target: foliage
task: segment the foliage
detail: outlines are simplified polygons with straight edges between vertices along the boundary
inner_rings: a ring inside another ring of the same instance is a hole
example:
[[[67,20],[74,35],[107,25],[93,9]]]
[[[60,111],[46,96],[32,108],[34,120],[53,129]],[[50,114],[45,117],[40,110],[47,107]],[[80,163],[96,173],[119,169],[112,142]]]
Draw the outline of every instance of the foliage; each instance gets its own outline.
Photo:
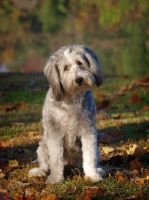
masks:
[[[1,50],[0,63],[6,64],[13,71],[28,71],[29,66],[31,71],[41,70],[48,56],[62,45],[77,43],[83,43],[95,51],[101,58],[104,70],[107,74],[112,74],[113,72],[117,74],[133,74],[135,69],[135,74],[144,74],[149,72],[148,66],[149,62],[148,54],[149,50],[148,42],[149,14],[149,4],[147,0],[138,1],[140,0],[132,1],[126,0],[110,1],[94,0],[90,1],[80,0],[50,0],[36,1],[30,7],[26,5],[23,0],[2,0],[0,3],[0,36],[2,39],[0,42],[0,52]],[[35,52],[33,61],[28,60],[32,51]],[[31,67],[34,61],[36,67]],[[39,58],[36,63],[37,57]]]

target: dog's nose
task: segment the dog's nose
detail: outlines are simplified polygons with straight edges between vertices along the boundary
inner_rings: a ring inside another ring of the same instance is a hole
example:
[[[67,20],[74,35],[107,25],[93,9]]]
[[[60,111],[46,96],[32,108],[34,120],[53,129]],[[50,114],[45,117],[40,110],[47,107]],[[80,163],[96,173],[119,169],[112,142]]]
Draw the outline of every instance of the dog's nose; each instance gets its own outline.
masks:
[[[83,78],[81,77],[79,77],[75,79],[75,82],[79,85],[81,85],[83,81]]]

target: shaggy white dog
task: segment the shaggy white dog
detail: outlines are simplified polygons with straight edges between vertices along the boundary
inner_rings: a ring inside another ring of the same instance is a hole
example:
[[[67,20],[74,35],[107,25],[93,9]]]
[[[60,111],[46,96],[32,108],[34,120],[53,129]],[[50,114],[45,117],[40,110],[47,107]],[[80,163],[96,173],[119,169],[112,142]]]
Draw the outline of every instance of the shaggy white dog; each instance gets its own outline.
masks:
[[[96,121],[96,108],[90,88],[95,85],[100,86],[104,79],[103,73],[97,56],[94,52],[82,45],[71,45],[69,46],[65,46],[61,48],[50,57],[47,62],[45,67],[44,72],[48,79],[50,86],[49,90],[47,94],[43,108],[43,117],[42,119],[44,131],[43,135],[38,147],[37,152],[39,167],[31,169],[28,174],[30,176],[45,176],[49,171],[50,173],[45,183],[58,183],[64,179],[64,165],[72,165],[80,169],[83,167],[84,174],[94,181],[100,181],[104,172],[98,165],[99,163],[99,149],[97,145],[97,133],[95,125]]]

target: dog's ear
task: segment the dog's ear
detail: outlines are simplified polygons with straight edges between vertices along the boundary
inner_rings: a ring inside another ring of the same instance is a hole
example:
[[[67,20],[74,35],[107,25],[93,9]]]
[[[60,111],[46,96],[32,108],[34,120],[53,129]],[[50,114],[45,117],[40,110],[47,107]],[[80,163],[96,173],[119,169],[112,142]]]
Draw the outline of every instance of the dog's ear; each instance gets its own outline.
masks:
[[[89,49],[85,47],[84,46],[85,55],[88,61],[89,68],[91,73],[92,73],[95,78],[97,87],[101,85],[103,83],[104,79],[104,74],[101,68],[101,67],[98,57],[94,52]]]
[[[58,67],[55,61],[56,60],[51,57],[50,57],[46,64],[44,69],[44,73],[46,76],[48,80],[50,85],[52,88],[54,98],[56,101],[60,101],[63,100],[64,96],[64,90],[60,80],[60,75]]]

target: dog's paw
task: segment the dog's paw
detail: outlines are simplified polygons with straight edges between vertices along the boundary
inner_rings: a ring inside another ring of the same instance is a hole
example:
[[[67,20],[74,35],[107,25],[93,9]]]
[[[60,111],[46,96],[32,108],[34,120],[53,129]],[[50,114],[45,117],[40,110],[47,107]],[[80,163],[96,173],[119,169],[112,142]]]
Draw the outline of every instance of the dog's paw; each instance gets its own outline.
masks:
[[[97,168],[97,173],[101,175],[102,176],[106,175],[105,174],[105,172],[102,168],[98,167],[100,168]]]
[[[37,177],[35,176],[41,177],[46,175],[46,173],[41,169],[37,167],[32,169],[28,172],[28,177]]]
[[[97,173],[93,173],[95,174],[87,175],[86,174],[85,178],[88,178],[95,182],[102,181],[103,181],[103,179],[101,175]]]
[[[53,184],[55,184],[60,182],[64,180],[64,178],[62,177],[57,177],[50,175],[49,175],[45,183],[46,184],[50,184],[48,183]]]

